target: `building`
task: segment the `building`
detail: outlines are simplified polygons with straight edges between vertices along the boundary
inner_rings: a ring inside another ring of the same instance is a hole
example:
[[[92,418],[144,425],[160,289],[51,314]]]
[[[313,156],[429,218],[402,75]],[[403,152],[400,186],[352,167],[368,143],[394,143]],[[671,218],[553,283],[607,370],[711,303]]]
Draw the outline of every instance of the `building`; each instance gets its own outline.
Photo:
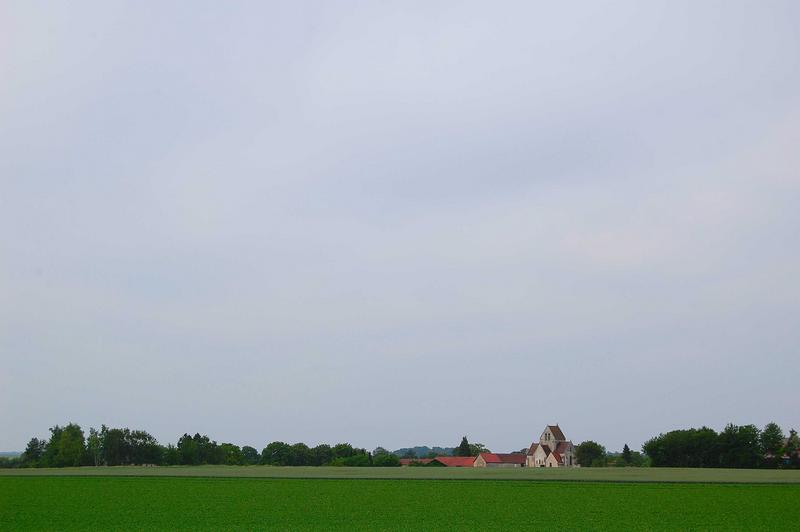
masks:
[[[414,463],[420,465],[426,465],[430,463],[434,459],[430,458],[402,458],[399,460],[401,466],[408,466]]]
[[[526,463],[526,455],[521,453],[512,453],[508,454],[494,453],[481,453],[475,458],[473,467],[523,467]]]
[[[476,457],[471,456],[469,457],[447,456],[440,456],[433,459],[429,465],[435,465],[439,464],[448,467],[473,467]]]
[[[578,465],[575,456],[574,446],[571,441],[567,440],[563,432],[558,425],[548,425],[542,433],[538,442],[533,442],[528,450],[526,458],[525,466],[530,467],[574,467]]]

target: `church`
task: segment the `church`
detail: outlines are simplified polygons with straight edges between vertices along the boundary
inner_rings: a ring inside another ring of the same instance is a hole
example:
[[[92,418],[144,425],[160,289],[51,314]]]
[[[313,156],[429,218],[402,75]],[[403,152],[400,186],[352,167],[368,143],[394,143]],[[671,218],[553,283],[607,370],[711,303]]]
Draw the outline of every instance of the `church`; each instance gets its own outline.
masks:
[[[567,440],[563,432],[558,425],[547,425],[538,442],[533,442],[527,452],[525,467],[573,467],[577,466],[577,461],[575,457],[574,445],[571,441]]]

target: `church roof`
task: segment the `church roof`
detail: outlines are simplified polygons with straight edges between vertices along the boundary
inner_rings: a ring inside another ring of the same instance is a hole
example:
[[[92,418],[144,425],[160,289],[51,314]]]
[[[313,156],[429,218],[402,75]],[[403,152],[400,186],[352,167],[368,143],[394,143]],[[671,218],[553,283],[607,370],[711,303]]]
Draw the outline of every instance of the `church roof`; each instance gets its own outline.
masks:
[[[548,425],[548,427],[556,440],[566,440],[565,436],[561,430],[558,425]]]
[[[568,450],[571,445],[571,442],[567,441],[561,441],[556,445],[555,452],[562,453],[563,453]]]

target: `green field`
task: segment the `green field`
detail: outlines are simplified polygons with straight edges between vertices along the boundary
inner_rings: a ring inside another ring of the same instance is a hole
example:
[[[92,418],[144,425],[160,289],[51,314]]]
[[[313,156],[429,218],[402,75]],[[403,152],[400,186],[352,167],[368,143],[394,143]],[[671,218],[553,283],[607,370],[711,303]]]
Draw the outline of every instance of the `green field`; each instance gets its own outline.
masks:
[[[493,530],[527,529],[576,530],[795,530],[800,519],[800,485],[695,484],[474,480],[469,481],[234,478],[0,476],[0,528],[10,530],[39,529],[59,530],[168,529],[259,529],[282,530],[314,529]]]
[[[362,479],[434,479],[463,480],[470,479],[489,480],[543,480],[609,482],[662,482],[733,483],[800,483],[800,470],[668,468],[462,468],[415,467],[391,468],[336,467],[220,466],[188,466],[146,467],[124,466],[120,467],[91,467],[44,469],[0,469],[0,478],[6,475],[17,476],[158,476],[201,477],[289,478]]]

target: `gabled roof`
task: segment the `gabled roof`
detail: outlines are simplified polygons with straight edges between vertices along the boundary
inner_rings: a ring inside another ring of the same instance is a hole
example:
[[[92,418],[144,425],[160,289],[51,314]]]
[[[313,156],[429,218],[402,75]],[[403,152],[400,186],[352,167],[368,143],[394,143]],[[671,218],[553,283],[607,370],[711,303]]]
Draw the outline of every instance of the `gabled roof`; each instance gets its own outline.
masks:
[[[551,450],[549,446],[545,444],[542,444],[541,447],[544,451],[546,455],[549,455],[551,452]]]
[[[510,453],[506,454],[502,453],[480,453],[480,455],[486,463],[501,463],[520,464],[524,464],[526,459],[526,455],[519,453]]]
[[[553,452],[552,454],[555,459],[556,459],[557,463],[562,464],[564,463],[563,460],[562,456],[557,452]]]
[[[509,453],[507,454],[499,454],[497,455],[500,459],[502,463],[521,464],[519,465],[525,464],[526,460],[526,456],[521,453]]]
[[[476,457],[463,457],[445,456],[441,456],[433,459],[433,461],[436,461],[446,466],[451,467],[472,467]]]
[[[409,465],[414,462],[422,464],[428,464],[434,459],[430,458],[400,458],[400,464],[404,466]]]
[[[556,440],[566,440],[565,436],[561,430],[558,425],[548,425],[547,427],[553,435]]]
[[[556,445],[555,451],[561,454],[562,454],[567,451],[572,444],[572,442],[564,441],[560,442]]]
[[[536,451],[539,446],[539,443],[533,442],[535,443],[532,443],[527,453],[528,455],[532,455],[535,454]]]

